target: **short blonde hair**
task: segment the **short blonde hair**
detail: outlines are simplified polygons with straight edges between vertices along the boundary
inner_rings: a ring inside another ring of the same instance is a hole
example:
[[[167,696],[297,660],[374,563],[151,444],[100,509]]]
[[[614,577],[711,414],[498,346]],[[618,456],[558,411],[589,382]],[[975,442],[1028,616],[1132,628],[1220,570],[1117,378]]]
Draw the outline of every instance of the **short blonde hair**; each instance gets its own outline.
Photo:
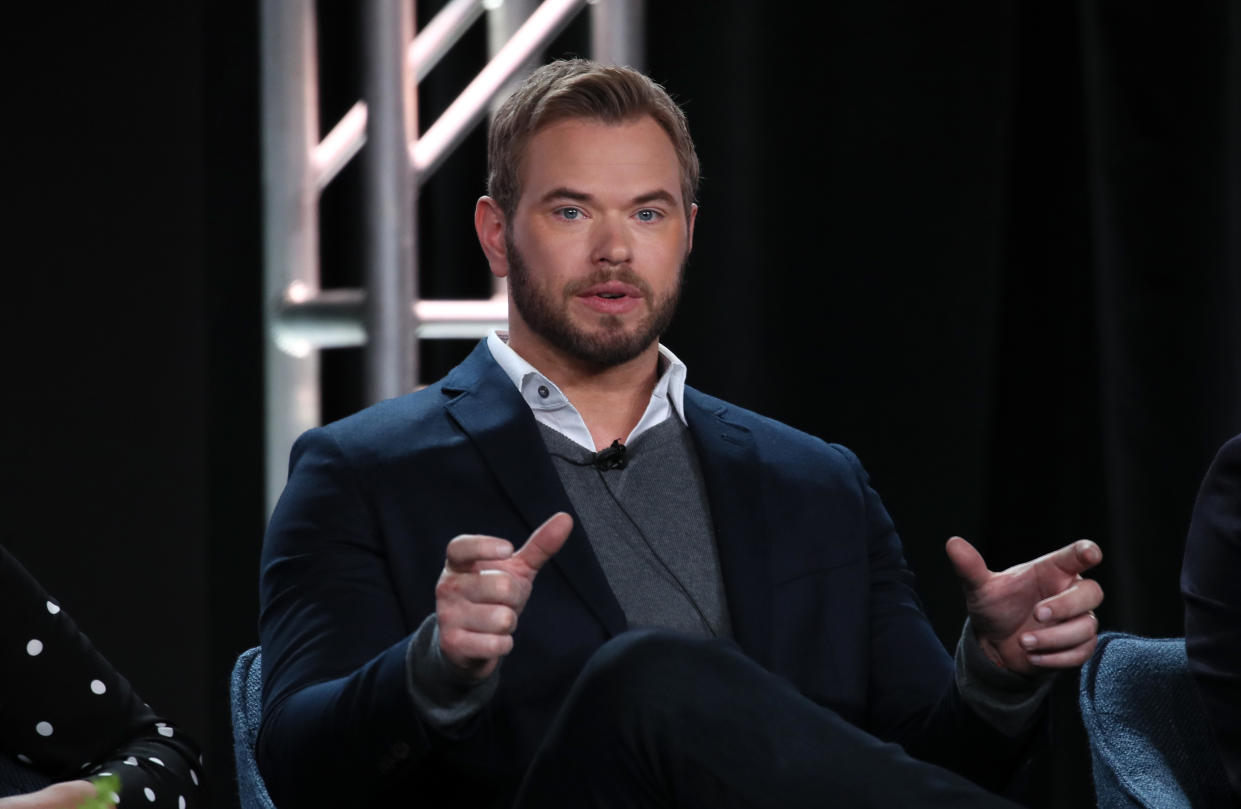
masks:
[[[528,141],[542,128],[557,121],[580,118],[618,125],[648,115],[665,130],[672,142],[680,165],[682,200],[687,218],[695,201],[699,178],[699,164],[684,113],[662,86],[632,68],[606,65],[583,59],[558,60],[535,70],[505,102],[493,118],[488,133],[488,174],[487,191],[507,218],[512,218],[521,195],[520,166]]]

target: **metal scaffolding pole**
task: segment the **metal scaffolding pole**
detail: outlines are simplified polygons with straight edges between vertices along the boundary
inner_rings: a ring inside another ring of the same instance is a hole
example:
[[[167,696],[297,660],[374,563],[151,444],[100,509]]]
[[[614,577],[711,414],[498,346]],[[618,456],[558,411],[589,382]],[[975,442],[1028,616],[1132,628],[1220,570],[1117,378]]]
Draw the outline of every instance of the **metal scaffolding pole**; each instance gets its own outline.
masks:
[[[309,343],[282,339],[278,332],[281,311],[291,293],[312,295],[319,283],[318,240],[318,184],[312,158],[318,140],[314,0],[264,0],[261,11],[262,34],[267,44],[262,53],[262,138],[265,230],[264,310],[265,350],[265,424],[266,492],[269,513],[283,487],[289,448],[298,434],[320,423],[318,355]]]
[[[415,84],[421,82],[436,64],[484,12],[484,4],[478,0],[450,0],[417,35],[408,53],[408,67],[413,72]]]
[[[518,28],[468,86],[414,144],[412,152],[415,170],[421,178],[434,171],[444,159],[486,115],[489,106],[530,60],[556,36],[576,13],[586,4],[587,0],[545,0]]]
[[[489,58],[494,59],[538,7],[538,0],[501,0],[500,2],[487,4],[487,37]],[[494,115],[502,103],[517,87],[522,79],[531,72],[538,62],[533,56],[518,65],[516,72],[505,82],[490,103],[490,114]]]
[[[298,434],[320,424],[319,348],[366,345],[366,396],[371,401],[401,395],[416,386],[418,339],[481,337],[506,323],[507,307],[503,286],[487,301],[417,300],[417,190],[448,154],[538,60],[539,54],[589,0],[450,0],[415,39],[412,0],[367,0],[362,10],[366,43],[365,94],[319,143],[314,0],[262,0],[264,212],[265,216],[264,325],[267,332],[265,406],[266,482],[268,513],[284,486],[287,452]],[[367,228],[365,290],[319,290],[319,193],[364,145]],[[417,137],[416,84],[483,13],[488,11],[490,62],[423,135]],[[592,49],[599,61],[636,66],[642,65],[643,0],[592,0]]]
[[[591,55],[596,61],[607,64],[624,65],[640,70],[644,70],[645,60],[644,36],[645,0],[596,0],[591,7]]]
[[[405,64],[413,37],[413,9],[409,0],[367,0],[363,13],[368,56],[365,83],[369,133],[365,172],[367,233],[365,282],[368,293],[365,297],[367,346],[366,355],[366,396],[371,403],[412,391],[417,375],[412,304],[416,287],[414,255],[416,234],[415,183],[409,148],[417,132],[413,80]]]

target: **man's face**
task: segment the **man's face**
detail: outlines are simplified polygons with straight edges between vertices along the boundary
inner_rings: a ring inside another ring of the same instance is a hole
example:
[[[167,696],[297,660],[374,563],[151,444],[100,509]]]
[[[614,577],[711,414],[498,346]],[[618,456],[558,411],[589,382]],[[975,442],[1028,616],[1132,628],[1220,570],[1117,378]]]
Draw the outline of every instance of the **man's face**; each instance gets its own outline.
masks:
[[[680,192],[680,167],[669,136],[651,118],[615,125],[577,119],[553,123],[532,136],[523,158],[521,198],[504,234],[513,309],[509,324],[515,341],[536,341],[538,347],[593,366],[611,367],[635,358],[654,343],[670,323],[675,310],[692,232],[692,215],[688,222]]]

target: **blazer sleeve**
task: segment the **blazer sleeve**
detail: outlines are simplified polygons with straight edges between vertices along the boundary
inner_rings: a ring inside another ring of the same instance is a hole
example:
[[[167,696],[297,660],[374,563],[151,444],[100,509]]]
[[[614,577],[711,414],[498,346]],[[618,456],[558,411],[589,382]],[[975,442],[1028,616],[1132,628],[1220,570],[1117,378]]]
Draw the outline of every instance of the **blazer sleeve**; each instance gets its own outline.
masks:
[[[954,662],[933,630],[914,587],[914,574],[907,565],[894,524],[855,454],[843,447],[833,445],[849,462],[861,488],[865,511],[870,582],[870,613],[868,729],[878,737],[901,744],[912,756],[953,770],[990,789],[1002,790],[1010,781],[1036,732],[1037,724],[1028,731],[1012,737],[1002,734],[979,716],[963,698],[956,681]]]
[[[257,762],[277,806],[366,806],[408,776],[410,768],[426,756],[436,739],[418,719],[408,688],[406,657],[412,631],[400,604],[375,514],[360,485],[361,473],[327,428],[304,433],[292,450],[289,480],[271,518],[262,553],[260,633],[263,658],[263,717],[256,747]]]
[[[1186,648],[1190,672],[1207,708],[1210,725],[1235,794],[1241,799],[1241,586],[1237,585],[1241,572],[1241,434],[1223,445],[1203,480],[1191,519],[1181,575],[1181,587],[1185,603]]]

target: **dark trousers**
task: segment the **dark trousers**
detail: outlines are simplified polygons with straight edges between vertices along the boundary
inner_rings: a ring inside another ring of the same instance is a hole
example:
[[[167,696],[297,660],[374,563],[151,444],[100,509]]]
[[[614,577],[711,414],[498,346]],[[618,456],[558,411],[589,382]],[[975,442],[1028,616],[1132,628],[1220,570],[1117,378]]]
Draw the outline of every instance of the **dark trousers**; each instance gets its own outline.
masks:
[[[882,742],[801,695],[791,684],[758,666],[728,642],[700,640],[653,630],[637,630],[613,639],[595,654],[574,685],[527,774],[515,804],[516,809],[674,807],[768,807],[786,809],[810,807],[1012,807],[1016,804],[987,792],[961,776],[910,757],[898,745]]]

